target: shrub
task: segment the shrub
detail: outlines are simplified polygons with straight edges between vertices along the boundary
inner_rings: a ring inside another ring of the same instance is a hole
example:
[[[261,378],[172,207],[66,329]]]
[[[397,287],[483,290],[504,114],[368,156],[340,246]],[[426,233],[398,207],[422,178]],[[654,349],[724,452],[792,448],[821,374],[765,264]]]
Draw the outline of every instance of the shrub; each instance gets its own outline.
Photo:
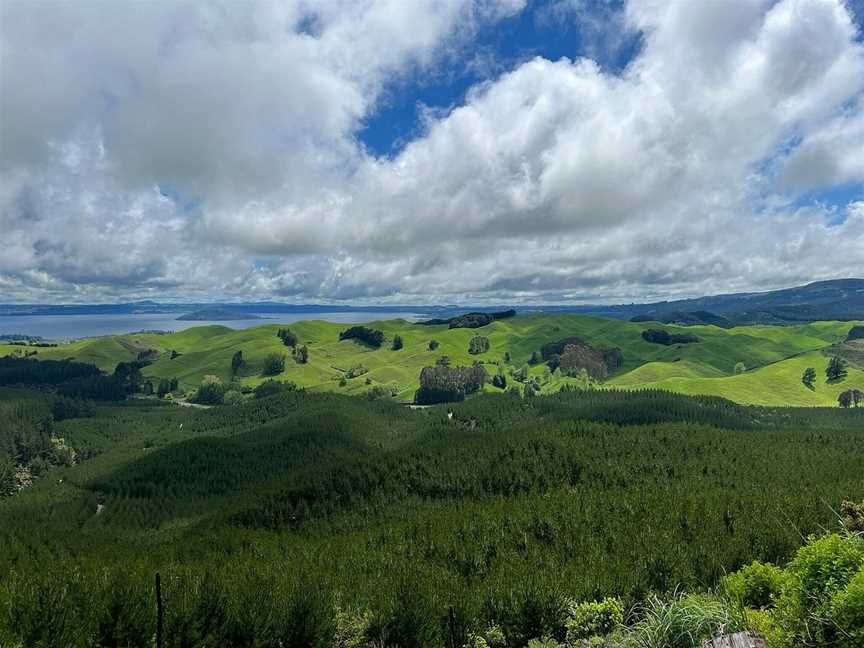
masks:
[[[285,363],[285,356],[281,354],[271,353],[266,356],[263,363],[261,373],[265,376],[271,376],[280,374],[284,371]]]
[[[335,615],[335,630],[333,642],[333,648],[362,648],[367,645],[368,639],[367,634],[370,624],[370,615],[366,612],[362,612],[355,610],[348,611],[337,608]]]
[[[432,351],[436,350],[439,346],[439,342],[438,341],[433,339],[429,341],[428,346],[428,351]]]
[[[593,636],[605,636],[611,633],[624,623],[623,606],[616,598],[605,598],[601,601],[594,601],[577,604],[572,606],[569,612],[569,618],[565,623],[567,644],[573,645],[577,640],[589,638]]]
[[[845,645],[856,648],[864,648],[864,567],[863,565],[844,589],[833,596],[829,604],[831,616],[837,628],[839,635],[845,638]]]
[[[783,570],[773,565],[754,562],[735,573],[728,575],[723,581],[723,589],[726,596],[751,608],[765,608],[772,607],[780,593],[784,580]]]
[[[777,602],[776,614],[786,640],[791,645],[813,646],[830,645],[837,639],[839,631],[833,616],[839,601],[843,602],[844,615],[854,614],[854,597],[849,603],[840,595],[864,566],[864,540],[855,536],[842,537],[836,534],[829,534],[818,539],[810,538],[808,544],[797,551],[787,570],[787,578]]]
[[[641,611],[643,618],[632,629],[631,639],[633,647],[642,648],[701,648],[704,641],[722,632],[734,632],[743,629],[744,620],[733,615],[732,611],[720,601],[701,596],[681,596],[667,602],[655,597],[649,598],[643,605]]]

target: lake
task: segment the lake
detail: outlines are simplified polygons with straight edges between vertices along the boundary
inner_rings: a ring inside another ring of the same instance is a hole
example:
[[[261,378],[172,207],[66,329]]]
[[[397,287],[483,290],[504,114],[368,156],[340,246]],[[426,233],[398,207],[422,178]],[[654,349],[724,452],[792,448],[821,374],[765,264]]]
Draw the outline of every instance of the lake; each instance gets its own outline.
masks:
[[[148,314],[82,315],[30,315],[0,316],[0,334],[20,334],[53,339],[67,339],[122,334],[146,330],[178,331],[194,327],[214,324],[236,329],[241,329],[270,324],[288,324],[303,320],[323,320],[336,323],[358,323],[399,318],[412,321],[423,318],[420,314],[405,312],[356,312],[319,312],[259,314],[260,319],[209,321],[180,321],[176,319],[181,313]]]

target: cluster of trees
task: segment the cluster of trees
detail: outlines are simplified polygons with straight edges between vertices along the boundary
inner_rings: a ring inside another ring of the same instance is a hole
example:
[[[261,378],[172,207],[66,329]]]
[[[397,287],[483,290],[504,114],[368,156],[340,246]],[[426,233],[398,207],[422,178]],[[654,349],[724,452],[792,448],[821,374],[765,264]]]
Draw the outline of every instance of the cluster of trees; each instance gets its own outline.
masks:
[[[272,376],[280,374],[284,371],[285,365],[285,354],[271,353],[266,356],[263,362],[262,367],[261,374],[265,376]]]
[[[477,328],[488,325],[494,321],[516,316],[516,311],[511,309],[506,311],[489,313],[483,312],[474,312],[462,314],[451,318],[441,319],[432,319],[418,323],[424,325],[440,325],[447,324],[449,329],[462,328]]]
[[[430,404],[463,401],[466,395],[481,390],[487,379],[487,373],[482,364],[476,363],[473,367],[438,365],[431,367],[424,367],[421,371],[419,381],[421,386],[415,393],[415,403],[420,404]]]
[[[299,364],[304,364],[308,363],[309,355],[308,347],[306,345],[302,345],[294,348],[292,355],[295,361]]]
[[[362,326],[353,326],[339,333],[339,340],[355,339],[369,346],[376,348],[381,347],[385,339],[384,333],[381,331]]]
[[[487,352],[490,348],[490,341],[488,337],[476,335],[469,340],[468,352],[471,354],[478,354]]]
[[[289,328],[280,328],[277,332],[277,336],[281,339],[284,345],[290,347],[296,347],[298,340],[297,336],[291,332]]]
[[[838,403],[842,408],[858,407],[864,400],[864,392],[857,389],[848,389],[839,394],[838,399]]]
[[[688,333],[673,334],[663,329],[647,329],[642,332],[642,336],[644,340],[650,343],[659,344],[668,346],[676,344],[687,344],[700,342],[696,335]]]
[[[851,341],[860,339],[864,339],[864,326],[859,325],[851,328],[848,333],[846,340]]]
[[[42,400],[12,401],[0,402],[0,498],[11,495],[29,486],[53,466],[71,465],[77,463],[77,452],[61,437],[56,434],[53,415],[55,411],[63,418],[72,418],[81,415],[93,415],[92,404],[74,402],[68,399],[55,399],[49,410],[47,402]]]
[[[604,379],[613,371],[622,366],[624,360],[622,351],[618,347],[596,349],[578,337],[573,336],[545,344],[540,348],[540,357],[532,356],[532,362],[536,363],[541,360],[545,361],[551,372],[559,371],[567,376],[577,376],[584,371],[593,379],[600,380]]]
[[[252,391],[254,398],[258,399],[267,397],[286,392],[294,392],[299,391],[299,387],[294,383],[290,381],[278,381],[270,379],[263,382],[256,386]]]
[[[176,392],[179,386],[177,378],[166,379],[168,378],[161,378],[156,391],[158,398],[163,398],[167,395]]]
[[[593,389],[527,399],[489,393],[452,405],[417,413],[382,398],[373,402],[332,394],[286,393],[207,411],[137,405],[98,407],[98,419],[55,429],[90,436],[100,427],[123,442],[91,464],[74,489],[38,486],[15,506],[4,506],[0,535],[0,597],[8,613],[0,614],[0,645],[94,645],[151,646],[154,633],[153,572],[162,572],[166,645],[407,646],[444,646],[455,635],[455,646],[526,646],[552,648],[582,646],[586,636],[605,632],[621,623],[672,622],[679,635],[657,634],[643,646],[701,645],[680,642],[680,635],[705,631],[702,615],[673,591],[721,591],[725,575],[756,559],[779,565],[794,560],[779,590],[769,589],[766,604],[791,596],[776,623],[814,633],[791,635],[785,645],[840,646],[854,629],[855,593],[860,591],[860,537],[807,546],[800,557],[801,537],[838,523],[828,503],[860,490],[860,424],[845,411],[739,407],[722,399],[680,397],[657,391],[619,392]],[[154,438],[160,441],[130,462],[129,451]],[[781,502],[786,524],[776,524],[771,502]],[[654,604],[659,598],[677,606],[675,615]],[[179,522],[204,519],[176,533]],[[801,462],[801,443],[807,443],[807,462]],[[717,596],[700,598],[712,610]],[[806,482],[814,487],[790,489],[789,485]],[[745,587],[743,599],[761,593]],[[92,524],[98,502],[105,508]],[[16,429],[0,422],[0,432]]]
[[[52,360],[34,361],[10,356],[0,357],[0,385],[58,385],[71,381],[100,375],[100,371],[95,365],[65,360],[58,361]]]
[[[345,374],[346,377],[350,379],[366,374],[369,370],[365,365],[361,364],[357,364],[352,366],[351,366]]]
[[[836,381],[841,380],[848,375],[847,363],[842,357],[834,356],[829,361],[829,363],[826,369],[826,376],[829,381]]]

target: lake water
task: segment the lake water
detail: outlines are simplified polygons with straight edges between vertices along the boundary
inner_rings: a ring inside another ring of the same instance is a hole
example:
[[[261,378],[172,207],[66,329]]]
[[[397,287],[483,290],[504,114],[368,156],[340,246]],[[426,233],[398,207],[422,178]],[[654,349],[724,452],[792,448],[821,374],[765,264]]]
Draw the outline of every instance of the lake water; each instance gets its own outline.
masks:
[[[83,315],[0,316],[0,334],[19,334],[43,337],[49,339],[67,339],[122,334],[144,330],[181,331],[188,328],[213,324],[225,326],[236,330],[269,324],[288,324],[303,320],[323,320],[336,323],[358,323],[401,318],[412,322],[423,317],[415,313],[401,312],[356,312],[323,312],[260,314],[261,319],[210,321],[179,321],[175,319],[182,313],[148,314]]]

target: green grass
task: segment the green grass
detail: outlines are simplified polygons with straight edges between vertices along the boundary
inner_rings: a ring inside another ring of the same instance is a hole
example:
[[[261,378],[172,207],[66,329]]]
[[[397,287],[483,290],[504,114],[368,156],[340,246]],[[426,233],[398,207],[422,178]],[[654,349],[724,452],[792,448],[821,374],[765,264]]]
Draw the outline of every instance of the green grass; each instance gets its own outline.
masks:
[[[259,374],[264,358],[271,353],[286,353],[286,371],[278,377],[311,390],[361,394],[376,385],[395,389],[400,399],[410,400],[417,387],[420,370],[446,354],[454,365],[468,365],[477,360],[489,363],[502,362],[506,351],[512,356],[508,366],[520,367],[545,343],[576,335],[596,347],[621,347],[625,363],[607,384],[619,388],[656,387],[687,394],[719,395],[741,403],[808,406],[834,405],[839,391],[864,385],[864,373],[852,367],[848,379],[835,385],[824,385],[824,368],[828,361],[820,351],[843,341],[853,322],[819,322],[796,326],[749,326],[726,329],[710,326],[685,327],[661,326],[671,332],[694,332],[701,340],[696,344],[665,346],[648,343],[640,336],[644,329],[662,327],[655,323],[638,323],[574,314],[534,314],[498,321],[481,329],[449,329],[445,326],[420,326],[399,319],[365,324],[383,330],[388,340],[380,349],[371,349],[352,340],[339,341],[338,335],[347,325],[313,320],[290,324],[290,328],[309,349],[309,364],[296,364],[275,334],[282,325],[272,324],[241,330],[218,326],[197,327],[167,335],[146,334],[93,338],[51,348],[39,348],[37,358],[56,359],[71,357],[111,371],[118,362],[134,359],[139,351],[152,347],[166,353],[142,372],[153,379],[177,377],[183,390],[192,391],[207,374],[229,381],[231,356],[241,349],[248,364],[235,380],[252,387],[264,380]],[[469,338],[479,333],[490,338],[491,351],[475,356],[467,353]],[[807,366],[814,366],[821,379],[812,391],[799,382]],[[366,365],[368,373],[338,385],[343,373],[356,364]],[[397,332],[403,338],[404,346],[400,351],[391,351],[389,343]],[[571,379],[546,382],[543,392],[553,391]],[[748,370],[742,375],[733,374],[737,363],[743,363]],[[427,350],[431,338],[441,345],[434,351]],[[542,375],[543,367],[532,367],[532,374]],[[169,350],[182,354],[171,361]],[[5,345],[2,349],[14,350],[15,345]]]

